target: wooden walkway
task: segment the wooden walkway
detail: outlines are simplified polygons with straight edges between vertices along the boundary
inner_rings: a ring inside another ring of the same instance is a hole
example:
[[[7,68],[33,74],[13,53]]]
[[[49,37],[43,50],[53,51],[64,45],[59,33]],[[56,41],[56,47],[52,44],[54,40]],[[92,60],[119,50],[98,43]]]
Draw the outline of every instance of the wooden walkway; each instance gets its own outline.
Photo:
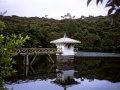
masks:
[[[22,55],[31,55],[36,54],[34,55],[45,54],[51,54],[62,53],[62,52],[61,48],[57,49],[58,48],[19,48],[15,49],[15,52],[17,52],[17,54]]]
[[[37,55],[46,54],[47,56],[47,60],[48,58],[49,62],[54,63],[54,61],[50,55],[51,54],[62,53],[62,49],[60,47],[59,49],[55,48],[16,48],[15,51],[18,55],[23,55],[24,57],[24,59],[23,64],[29,66],[27,65],[32,65],[35,60],[35,59]]]
[[[23,61],[24,65],[32,65],[35,60],[35,59],[37,55],[46,54],[49,61],[50,62],[54,63],[54,61],[50,55],[51,54],[57,54],[55,53],[61,54],[62,53],[62,49],[60,48],[16,48],[15,51],[18,55],[23,55],[24,57],[24,63]],[[75,53],[78,49],[76,48],[74,49]],[[32,59],[31,57],[32,55]]]

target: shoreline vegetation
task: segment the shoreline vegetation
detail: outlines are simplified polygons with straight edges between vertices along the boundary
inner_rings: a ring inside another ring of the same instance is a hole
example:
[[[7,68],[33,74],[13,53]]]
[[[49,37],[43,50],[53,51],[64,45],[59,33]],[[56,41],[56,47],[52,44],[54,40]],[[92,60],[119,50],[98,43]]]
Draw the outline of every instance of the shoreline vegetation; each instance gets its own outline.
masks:
[[[3,23],[0,19],[0,90],[6,90],[3,86],[4,82],[4,78],[10,76],[14,73],[16,73],[16,71],[17,70],[13,69],[13,65],[17,63],[15,62],[17,61],[13,60],[13,57],[17,55],[14,51],[14,48],[18,48],[22,47],[24,42],[30,38],[26,35],[27,36],[23,37],[19,34],[19,35],[12,34],[8,36],[9,35],[5,35],[1,32],[4,31],[5,26],[4,21]]]
[[[21,17],[13,15],[14,16],[0,16],[0,17],[5,24],[5,28],[0,32],[4,35],[8,35],[9,36],[12,34],[17,34],[15,35],[21,34],[23,37],[27,35],[31,38],[25,42],[27,43],[24,44],[24,48],[48,48],[55,47],[55,45],[51,44],[50,45],[50,41],[63,37],[64,33],[66,33],[68,37],[81,41],[81,44],[77,44],[74,46],[80,50],[78,51],[85,51],[104,52],[115,52],[120,53],[120,22],[118,21],[114,22],[113,26],[112,24],[111,26],[110,19],[110,18],[106,16],[96,16],[98,17],[90,16],[89,17],[81,16],[80,18],[76,19],[65,18],[65,19],[58,20],[42,17],[44,18],[34,17]]]

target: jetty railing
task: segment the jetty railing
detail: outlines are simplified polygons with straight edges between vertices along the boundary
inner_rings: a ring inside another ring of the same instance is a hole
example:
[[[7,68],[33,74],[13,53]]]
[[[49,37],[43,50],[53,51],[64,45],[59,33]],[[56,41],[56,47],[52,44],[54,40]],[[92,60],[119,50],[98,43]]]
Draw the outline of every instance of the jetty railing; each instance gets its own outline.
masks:
[[[58,54],[62,53],[62,48],[15,48],[15,52],[18,54],[22,55],[26,55],[27,53],[27,55],[36,54],[53,54],[60,53]],[[78,48],[74,48],[74,51],[77,52],[78,50]]]
[[[23,55],[24,57],[24,64],[27,65],[32,65],[35,60],[36,56],[41,54],[45,54],[48,55],[48,60],[53,63],[54,63],[54,61],[51,57],[50,54],[57,54],[55,53],[61,54],[62,52],[62,48],[16,48],[15,51],[18,55]],[[75,48],[74,51],[76,52],[78,49]],[[32,58],[30,58],[31,55],[35,56]]]
[[[58,48],[16,48],[15,51],[16,53],[21,55],[25,55],[28,54],[26,55],[37,54],[50,54],[61,53],[62,51],[62,49],[60,48],[56,49]]]

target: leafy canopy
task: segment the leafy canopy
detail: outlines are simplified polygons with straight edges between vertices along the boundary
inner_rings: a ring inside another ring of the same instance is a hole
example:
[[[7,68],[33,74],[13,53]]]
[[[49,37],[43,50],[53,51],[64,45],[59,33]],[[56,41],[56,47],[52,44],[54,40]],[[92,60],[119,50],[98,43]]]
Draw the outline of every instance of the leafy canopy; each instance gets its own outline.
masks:
[[[119,19],[118,18],[120,15],[120,0],[108,0],[105,6],[106,7],[112,7],[108,10],[108,14],[107,15],[109,16],[113,14],[113,18],[115,19]],[[99,3],[103,3],[103,0],[96,0],[96,4],[98,5]],[[87,7],[89,5],[92,0],[88,0],[87,3]],[[114,13],[114,11],[115,11],[115,12]]]

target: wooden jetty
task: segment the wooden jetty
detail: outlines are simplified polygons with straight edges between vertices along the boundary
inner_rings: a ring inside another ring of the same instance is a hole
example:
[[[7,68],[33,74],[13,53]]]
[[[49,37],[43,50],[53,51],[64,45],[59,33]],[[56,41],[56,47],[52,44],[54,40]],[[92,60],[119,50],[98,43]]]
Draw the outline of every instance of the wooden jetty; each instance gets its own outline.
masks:
[[[22,55],[33,55],[46,54],[54,54],[58,53],[61,54],[62,52],[62,48],[16,48],[15,51],[17,54]],[[74,48],[74,52],[77,52],[78,50],[78,48]]]
[[[54,61],[50,55],[50,54],[54,54],[59,53],[57,54],[62,54],[62,49],[60,48],[16,48],[15,51],[18,55],[23,55],[24,57],[24,65],[32,65],[35,60],[36,56],[39,55],[46,54],[47,56],[48,61],[54,63]],[[74,51],[76,52],[79,50],[76,48],[74,48]]]
[[[18,55],[23,55],[24,57],[24,63],[23,61],[24,65],[28,65],[26,66],[31,65],[32,65],[35,60],[35,59],[37,55],[46,54],[47,56],[48,61],[54,63],[54,61],[50,55],[51,54],[62,53],[62,51],[60,47],[59,49],[53,48],[16,48],[15,51]]]

